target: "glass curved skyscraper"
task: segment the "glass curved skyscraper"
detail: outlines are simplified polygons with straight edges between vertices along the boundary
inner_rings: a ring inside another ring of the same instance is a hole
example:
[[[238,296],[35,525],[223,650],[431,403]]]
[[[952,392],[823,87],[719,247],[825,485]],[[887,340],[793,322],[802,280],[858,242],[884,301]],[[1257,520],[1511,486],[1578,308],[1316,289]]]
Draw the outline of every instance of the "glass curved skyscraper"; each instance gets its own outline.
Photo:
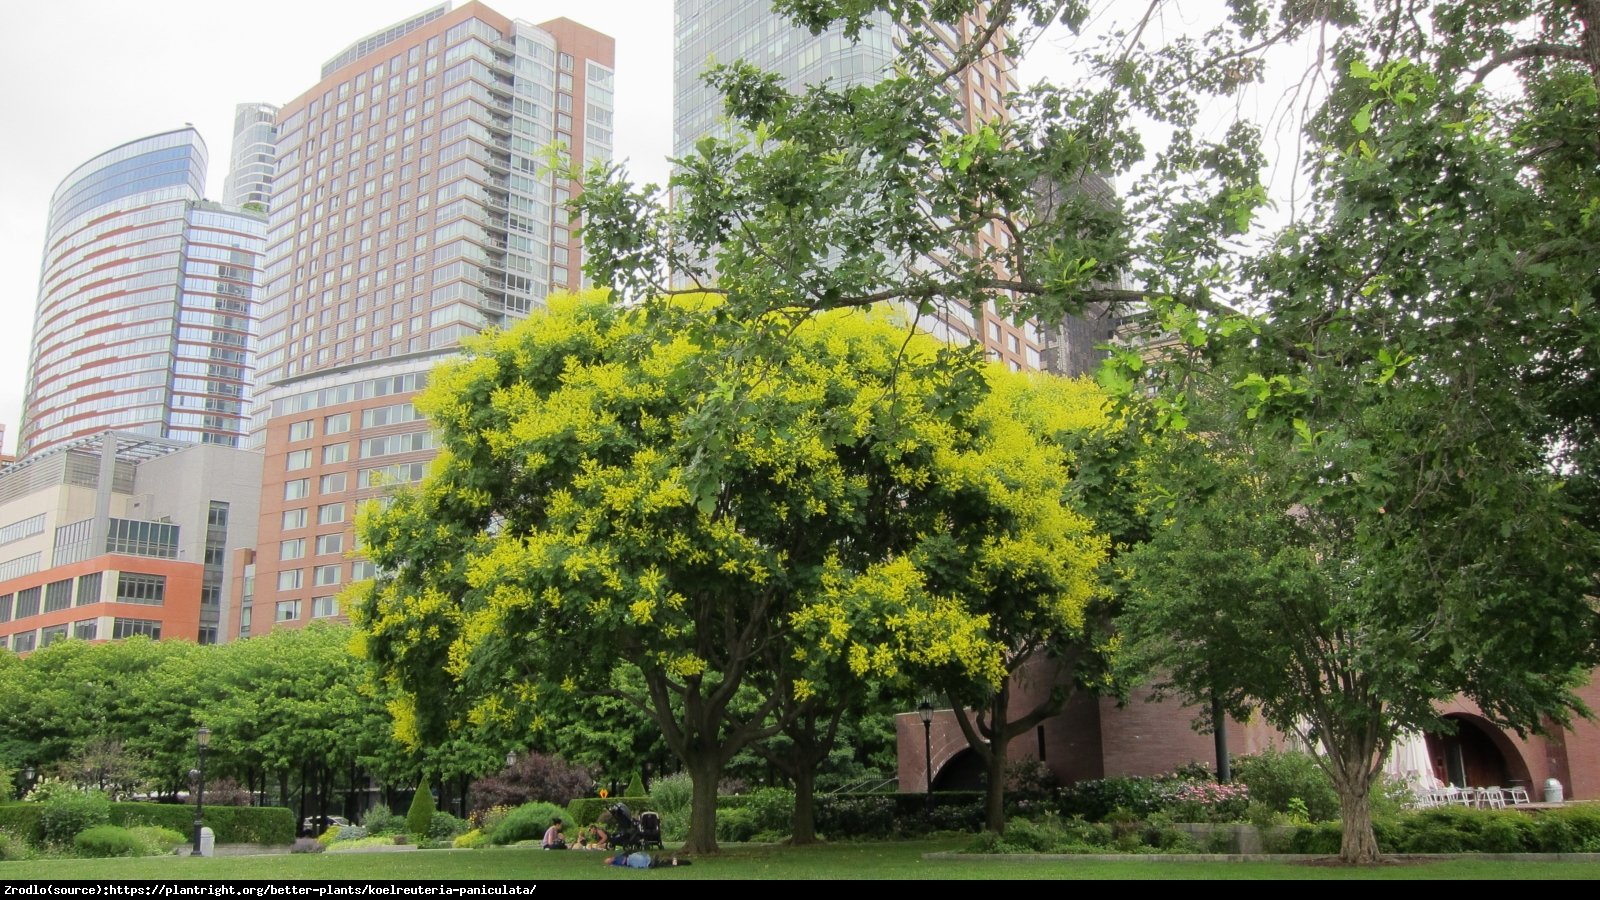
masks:
[[[18,456],[28,457],[72,439],[109,430],[237,447],[244,433],[252,374],[257,291],[265,230],[265,217],[202,200],[208,153],[197,131],[186,127],[129,142],[90,159],[67,176],[52,197],[43,261]]]

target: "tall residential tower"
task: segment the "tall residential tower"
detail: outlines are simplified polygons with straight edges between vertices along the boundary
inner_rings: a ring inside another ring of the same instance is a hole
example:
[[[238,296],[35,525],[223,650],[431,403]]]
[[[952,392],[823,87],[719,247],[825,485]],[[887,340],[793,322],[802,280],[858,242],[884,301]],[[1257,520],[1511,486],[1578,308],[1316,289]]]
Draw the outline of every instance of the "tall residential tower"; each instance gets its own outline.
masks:
[[[431,433],[410,402],[436,363],[457,351],[462,339],[489,327],[510,324],[542,306],[548,293],[581,288],[581,250],[563,206],[576,186],[549,172],[548,151],[558,142],[578,162],[611,158],[613,39],[563,18],[537,25],[507,18],[476,1],[457,8],[439,5],[355,42],[324,65],[319,82],[281,109],[278,119],[260,364],[263,399],[253,422],[253,444],[265,450],[259,554],[236,598],[240,635],[336,614],[334,598],[343,585],[369,574],[369,564],[348,558],[355,505],[392,485],[418,481],[435,453]]]
[[[265,228],[264,217],[202,200],[208,152],[194,128],[182,128],[126,143],[87,161],[66,177],[51,198],[18,456],[26,458],[75,439],[112,429],[139,435],[232,446],[242,443],[251,395],[256,296]]]
[[[790,91],[826,82],[835,86],[876,82],[887,72],[905,36],[886,12],[874,13],[854,43],[837,26],[814,35],[772,10],[771,0],[675,0],[674,125],[674,156],[685,157],[702,136],[726,133],[721,96],[703,83],[701,76],[710,64],[743,60],[780,75]],[[921,324],[938,337],[959,342],[976,341],[984,346],[988,356],[1015,369],[1040,368],[1040,335],[1032,323],[1014,324],[991,308],[977,311],[954,306],[936,319],[924,319]],[[1009,39],[1006,29],[997,29],[986,51],[949,89],[959,109],[958,120],[950,123],[952,130],[969,130],[988,120],[1009,118],[1006,96],[1017,88],[1013,61],[1003,51]],[[930,52],[947,64],[961,45],[983,33],[985,23],[980,16],[967,16],[953,29],[938,24],[930,25],[935,41]],[[980,234],[979,244],[998,247],[1002,238],[995,232]]]
[[[267,103],[247,103],[237,105],[229,168],[224,184],[223,202],[232,206],[247,206],[265,212],[270,202],[275,164],[275,147],[277,107]]]

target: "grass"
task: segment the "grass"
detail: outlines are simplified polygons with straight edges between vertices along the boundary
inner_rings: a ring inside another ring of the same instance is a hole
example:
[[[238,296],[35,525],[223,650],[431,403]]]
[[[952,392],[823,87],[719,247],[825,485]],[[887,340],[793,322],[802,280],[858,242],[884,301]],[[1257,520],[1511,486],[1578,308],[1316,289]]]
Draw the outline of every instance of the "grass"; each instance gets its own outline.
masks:
[[[718,856],[695,859],[692,868],[643,871],[601,866],[602,854],[577,851],[555,853],[529,848],[353,854],[287,855],[201,859],[171,857],[105,860],[42,860],[0,863],[0,881],[15,882],[69,879],[108,880],[425,881],[736,879],[926,879],[949,880],[1004,879],[1115,880],[1500,880],[1579,879],[1600,880],[1600,863],[1550,862],[1506,862],[1465,858],[1393,864],[1367,869],[1288,863],[1156,862],[1134,858],[1114,861],[1082,860],[922,859],[924,853],[962,849],[967,840],[853,843],[797,848],[732,844]]]

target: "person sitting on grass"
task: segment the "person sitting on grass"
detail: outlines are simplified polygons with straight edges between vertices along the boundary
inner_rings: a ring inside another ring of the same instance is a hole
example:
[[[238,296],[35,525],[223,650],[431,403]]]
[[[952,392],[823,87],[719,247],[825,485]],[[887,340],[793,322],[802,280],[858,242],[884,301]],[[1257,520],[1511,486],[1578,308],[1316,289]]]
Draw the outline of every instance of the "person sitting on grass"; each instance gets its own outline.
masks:
[[[610,849],[610,836],[602,826],[598,823],[580,831],[580,839],[576,845],[578,849],[595,850],[605,850]]]
[[[567,846],[563,835],[564,823],[560,817],[555,817],[543,836],[542,847],[546,850],[566,850]]]
[[[630,854],[618,854],[605,858],[604,865],[635,868],[639,869],[687,866],[691,864],[690,860],[664,856],[655,858],[645,852],[635,852]]]

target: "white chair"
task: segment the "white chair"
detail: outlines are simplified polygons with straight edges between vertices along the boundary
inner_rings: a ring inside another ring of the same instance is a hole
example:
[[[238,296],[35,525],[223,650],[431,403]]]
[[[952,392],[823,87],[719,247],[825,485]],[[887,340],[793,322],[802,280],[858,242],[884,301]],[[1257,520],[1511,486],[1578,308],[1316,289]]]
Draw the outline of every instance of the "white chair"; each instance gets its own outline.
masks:
[[[1505,808],[1505,794],[1499,786],[1488,786],[1477,789],[1477,804],[1479,808],[1494,809]]]
[[[1521,786],[1512,786],[1504,789],[1507,800],[1513,805],[1519,805],[1531,803],[1531,799],[1526,788]]]

